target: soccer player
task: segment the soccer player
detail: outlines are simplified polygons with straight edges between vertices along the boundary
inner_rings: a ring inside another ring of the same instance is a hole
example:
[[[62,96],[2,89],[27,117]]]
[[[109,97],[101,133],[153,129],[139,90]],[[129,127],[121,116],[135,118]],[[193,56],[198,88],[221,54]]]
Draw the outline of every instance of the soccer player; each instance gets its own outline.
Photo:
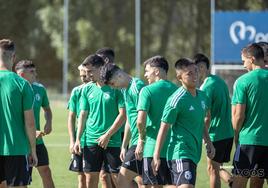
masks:
[[[80,155],[75,154],[74,150],[74,146],[76,137],[75,130],[75,125],[76,119],[78,119],[80,112],[79,103],[83,87],[89,82],[86,72],[85,67],[84,68],[81,64],[78,68],[80,77],[82,84],[74,88],[73,89],[68,103],[68,107],[67,107],[69,111],[68,118],[68,129],[70,140],[69,150],[72,155],[72,160],[69,169],[70,170],[78,173],[78,188],[86,188],[86,178],[83,172],[83,165],[82,167],[83,161],[83,150],[82,150]],[[81,143],[82,148],[84,144],[84,132],[83,134],[80,141]]]
[[[104,47],[102,48],[97,50],[96,53],[98,55],[104,60],[105,64],[110,63],[114,63],[115,54],[113,49],[108,47]]]
[[[161,167],[157,176],[154,175],[150,165],[152,160],[155,145],[156,141],[156,137],[160,126],[160,122],[163,110],[167,99],[177,88],[175,84],[167,80],[167,74],[169,66],[167,61],[164,57],[160,56],[154,56],[144,62],[145,70],[144,76],[148,81],[149,85],[144,87],[141,91],[139,97],[138,108],[137,106],[138,113],[137,124],[139,133],[139,137],[135,153],[137,159],[142,160],[143,157],[143,170],[142,175],[143,183],[148,187],[160,187],[166,184],[170,184],[170,178],[166,161],[166,147],[164,147],[161,153],[161,157],[162,163]]]
[[[264,54],[264,59],[265,67],[268,68],[268,42],[258,42],[257,44],[262,47]]]
[[[176,187],[191,188],[195,186],[196,176],[196,167],[201,157],[202,143],[202,136],[207,148],[207,153],[210,158],[214,158],[215,150],[209,138],[208,132],[204,124],[204,119],[208,109],[207,102],[207,97],[205,92],[196,89],[198,78],[197,67],[190,59],[182,58],[177,61],[175,65],[177,80],[181,82],[182,86],[173,93],[169,98],[167,102],[162,116],[161,125],[157,138],[152,165],[155,174],[159,174],[159,168],[162,162],[160,159],[160,153],[168,131],[171,125],[171,138],[169,142],[167,154],[168,164],[171,174],[172,180],[172,184],[176,186]]]
[[[114,88],[122,89],[123,94],[126,107],[127,121],[125,128],[125,133],[122,145],[121,150],[120,158],[123,163],[118,176],[118,181],[119,187],[125,188],[126,187],[134,187],[133,182],[134,179],[142,174],[142,161],[135,159],[135,151],[137,144],[138,139],[137,118],[137,108],[140,90],[145,86],[144,82],[141,79],[132,77],[125,72],[116,65],[109,63],[102,68],[101,73],[101,77],[104,83]],[[129,149],[126,148],[130,145]],[[141,177],[138,178],[141,179]]]
[[[34,105],[33,107],[35,120],[36,134],[36,151],[38,159],[38,163],[36,167],[42,179],[43,185],[44,188],[55,188],[54,184],[49,166],[49,159],[47,150],[42,137],[51,133],[52,129],[52,113],[50,108],[46,90],[44,86],[36,81],[36,75],[37,77],[36,68],[32,61],[26,60],[20,60],[15,66],[15,70],[17,74],[25,79],[30,83],[34,93]],[[41,106],[44,112],[45,122],[44,131],[41,131],[40,124],[40,114]]]
[[[206,122],[209,133],[210,138],[213,143],[214,147],[216,151],[214,159],[207,158],[208,166],[208,173],[210,177],[210,187],[212,188],[221,186],[220,177],[228,184],[232,184],[232,176],[225,170],[220,168],[224,162],[230,162],[230,154],[232,149],[234,132],[232,127],[231,118],[231,104],[230,100],[228,87],[224,81],[219,77],[215,75],[210,75],[210,64],[209,60],[205,55],[201,54],[196,54],[193,59],[194,63],[197,65],[198,69],[199,83],[203,85],[200,86],[200,90],[205,91],[208,97],[208,106],[210,106],[210,114],[208,113],[206,118]]]
[[[0,42],[0,89],[1,93],[0,100],[0,144],[0,183],[9,187],[14,187],[25,188],[30,184],[31,178],[31,174],[29,169],[29,165],[36,166],[37,162],[35,136],[36,132],[34,120],[34,116],[32,108],[33,104],[33,92],[29,83],[18,75],[11,71],[15,60],[15,45],[10,39],[2,39]]]
[[[111,180],[110,173],[109,175],[109,170],[107,162],[104,162],[103,167],[102,165],[102,170],[100,172],[100,179],[102,186],[102,188],[114,188],[115,186]],[[102,58],[106,65],[108,63],[112,63],[114,62],[115,54],[113,49],[108,47],[104,47],[99,49],[96,51],[96,54]],[[120,129],[121,130],[123,129],[123,125]],[[120,133],[123,134],[123,133],[124,132]],[[119,134],[118,132],[117,134]]]
[[[116,90],[104,84],[100,79],[100,70],[104,63],[103,59],[97,55],[94,54],[87,57],[82,64],[86,67],[90,75],[90,79],[93,83],[86,85],[83,90],[80,102],[81,108],[78,124],[78,131],[76,141],[74,148],[76,153],[81,153],[81,148],[80,139],[85,126],[85,134],[84,153],[83,164],[84,162],[83,170],[86,176],[86,180],[87,188],[91,187],[96,188],[98,187],[99,173],[104,161],[108,162],[110,172],[114,183],[116,183],[117,174],[118,174],[121,163],[119,156],[120,154],[121,138],[120,134],[115,134],[125,121],[125,106],[122,94],[119,90]]]
[[[234,139],[237,146],[233,162],[234,167],[233,171],[234,177],[233,187],[238,188],[236,187],[242,188],[246,187],[249,176],[255,184],[251,187],[258,188],[263,186],[263,178],[268,178],[268,141],[267,136],[268,126],[268,111],[267,107],[268,103],[268,71],[265,67],[264,60],[264,54],[262,49],[258,44],[254,43],[242,49],[241,58],[245,68],[250,71],[237,79],[234,85],[234,92],[232,100],[232,119],[233,127],[235,131],[235,135]]]

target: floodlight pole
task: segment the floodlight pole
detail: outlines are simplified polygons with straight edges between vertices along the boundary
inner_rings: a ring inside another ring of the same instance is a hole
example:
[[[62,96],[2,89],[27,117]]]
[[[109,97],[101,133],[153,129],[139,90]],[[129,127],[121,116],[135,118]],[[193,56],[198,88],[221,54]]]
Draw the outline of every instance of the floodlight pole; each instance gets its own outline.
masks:
[[[141,11],[140,0],[135,0],[135,71],[136,77],[140,77],[140,70],[141,52],[141,22],[140,17]]]
[[[211,59],[211,73],[214,74],[216,73],[215,65],[214,54],[214,41],[215,43],[214,38],[214,24],[215,8],[215,0],[211,0],[211,47],[210,52],[211,56],[210,61]]]
[[[69,0],[64,0],[64,15],[63,32],[63,38],[64,36],[63,45],[64,46],[63,53],[63,75],[62,88],[62,92],[65,100],[67,98],[68,86],[68,27],[69,29],[68,21],[68,17],[69,11],[68,13],[69,7]]]

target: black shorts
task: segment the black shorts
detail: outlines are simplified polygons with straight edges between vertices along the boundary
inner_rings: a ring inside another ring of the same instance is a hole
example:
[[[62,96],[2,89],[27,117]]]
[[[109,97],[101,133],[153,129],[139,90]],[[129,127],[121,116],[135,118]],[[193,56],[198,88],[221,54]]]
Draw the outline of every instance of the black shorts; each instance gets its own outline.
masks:
[[[1,182],[5,180],[6,180],[7,184],[7,186],[25,186],[30,184],[31,180],[31,174],[28,161],[28,157],[25,155],[19,155],[17,156],[0,156],[0,167],[1,171],[0,176]]]
[[[232,172],[234,175],[238,175],[249,178],[250,177],[268,178],[268,146],[248,145],[238,145],[235,152],[233,163],[234,168]]]
[[[5,175],[4,170],[5,169],[3,163],[4,165],[4,157],[2,156],[0,156],[0,185],[1,183],[2,182],[6,180],[6,179]]]
[[[102,165],[101,171],[102,170],[106,173],[110,173],[109,166],[107,160],[105,160]]]
[[[122,167],[123,167],[136,173],[140,175],[142,175],[142,167],[143,161],[137,160],[136,159],[135,155],[136,145],[131,146],[129,149],[128,148],[123,164],[122,162]]]
[[[177,160],[170,160],[169,159],[168,164],[171,174],[172,184],[178,186],[182,185],[183,184],[188,184],[195,185],[196,179],[196,165],[192,160],[188,159],[179,159]]]
[[[37,167],[42,166],[50,165],[49,164],[49,159],[47,150],[44,144],[39,144],[37,145],[36,146],[36,150],[38,161]]]
[[[168,168],[166,159],[164,158],[160,158],[161,162],[159,170],[157,176],[154,176],[153,171],[151,166],[152,158],[153,157],[149,157],[147,158],[143,158],[143,169],[142,174],[143,184],[146,185],[167,185],[171,184],[171,178],[170,173]]]
[[[82,151],[80,155],[74,154],[71,155],[71,162],[69,168],[70,171],[79,172],[83,172],[83,148]]]
[[[104,151],[104,149],[98,146],[85,146],[84,148],[83,167],[83,171],[86,172],[100,172],[104,162],[104,168],[108,168],[109,173],[118,173],[120,169],[121,164],[120,155],[120,148],[118,147],[107,147]]]
[[[213,145],[216,151],[215,156],[213,159],[213,161],[215,161],[219,163],[229,162],[230,160],[230,156],[232,148],[233,142],[233,138],[230,138],[226,139],[213,142]]]

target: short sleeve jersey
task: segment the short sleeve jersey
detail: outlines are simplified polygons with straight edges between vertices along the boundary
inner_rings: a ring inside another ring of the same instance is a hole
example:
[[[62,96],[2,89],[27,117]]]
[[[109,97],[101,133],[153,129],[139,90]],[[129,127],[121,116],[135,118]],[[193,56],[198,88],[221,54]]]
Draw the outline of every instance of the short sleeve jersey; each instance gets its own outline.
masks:
[[[36,130],[40,130],[40,113],[41,107],[45,107],[43,108],[49,107],[49,102],[47,94],[45,87],[42,84],[35,82],[31,84],[34,94],[34,104],[33,108],[34,112],[35,122]],[[40,138],[36,140],[36,143],[37,145],[42,144],[44,143],[42,138]]]
[[[99,87],[94,83],[86,85],[83,89],[82,94],[80,102],[80,110],[90,111],[89,112],[86,123],[85,136],[85,146],[92,146],[97,145],[97,139],[101,136],[106,133],[109,128],[111,127],[119,113],[119,108],[125,108],[123,96],[120,90],[114,89],[106,85]],[[111,138],[109,142],[108,147],[121,147],[121,132],[117,131]]]
[[[138,138],[139,136],[137,126],[137,108],[139,96],[139,94],[141,90],[145,85],[143,81],[141,79],[137,78],[132,78],[127,88],[122,90],[126,107],[126,111],[127,117],[129,121],[130,127],[131,137],[131,141],[130,145],[137,145]]]
[[[232,105],[241,104],[245,104],[246,106],[245,115],[245,119],[241,128],[239,135],[239,143],[245,145],[257,145],[268,146],[268,139],[267,135],[268,129],[268,107],[267,109],[268,103],[268,70],[262,69],[257,69],[247,73],[243,75],[237,79],[234,85],[234,91],[232,101]]]
[[[70,111],[75,113],[76,115],[76,119],[78,119],[80,114],[80,100],[82,93],[83,88],[85,85],[86,84],[81,84],[83,85],[80,85],[74,88],[73,89],[71,93],[70,100],[69,98],[67,109]],[[83,131],[83,133],[81,137],[80,142],[81,146],[84,146],[84,141],[85,131]],[[76,137],[77,126],[76,129],[74,137]],[[87,83],[90,84],[92,83]]]
[[[209,75],[201,86],[200,89],[206,93],[208,98],[208,104],[211,108],[210,107],[211,119],[210,126],[208,131],[209,131],[210,138],[213,142],[229,138],[231,138],[234,136],[234,132],[232,127],[231,118],[231,103],[229,95],[229,91],[227,86],[225,82],[219,77],[215,75]]]
[[[167,153],[167,160],[182,159],[191,159],[196,165],[200,160],[202,148],[202,140],[204,128],[204,119],[208,108],[207,103],[207,98],[206,94],[202,91],[198,90],[195,97],[191,96],[193,95],[183,87],[180,87],[168,100],[165,107],[162,118],[162,121],[171,125],[171,137]]]
[[[27,81],[20,77],[16,74],[10,71],[1,70],[0,73],[0,135],[0,155],[7,156],[21,155],[25,155],[29,153],[29,143],[27,135],[25,130],[24,111],[32,110],[33,104],[33,93],[32,89],[30,85]]]
[[[143,111],[147,112],[146,133],[146,139],[144,147],[144,152],[143,157],[153,157],[154,150],[156,142],[158,131],[160,127],[161,119],[164,107],[169,96],[174,92],[175,92],[178,87],[173,83],[167,80],[160,80],[156,82],[144,87],[141,91],[139,97],[138,107],[137,110],[139,111]],[[165,142],[161,151],[160,156],[162,158],[166,158],[166,152],[169,141],[170,134],[168,134],[167,137],[166,142]]]

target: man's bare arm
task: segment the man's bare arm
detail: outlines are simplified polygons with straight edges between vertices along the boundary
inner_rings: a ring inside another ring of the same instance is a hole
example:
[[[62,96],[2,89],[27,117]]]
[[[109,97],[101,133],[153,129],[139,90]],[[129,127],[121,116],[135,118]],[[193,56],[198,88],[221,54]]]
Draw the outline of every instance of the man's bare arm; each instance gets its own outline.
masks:
[[[84,130],[86,121],[88,115],[88,111],[82,110],[81,109],[80,114],[78,120],[77,130],[76,141],[74,147],[74,151],[76,154],[80,154],[81,153],[81,149],[80,140]]]
[[[126,119],[126,115],[125,108],[120,108],[119,111],[119,113],[117,117],[110,128],[109,129],[106,133],[99,138],[98,137],[97,141],[102,148],[106,148],[112,135],[114,135],[124,123]]]
[[[146,124],[147,112],[145,111],[139,111],[138,113],[137,122],[137,126],[139,134],[139,137],[137,145],[135,152],[135,155],[136,159],[141,160],[142,160],[144,147],[146,136]]]
[[[76,138],[75,137],[75,128],[76,114],[75,112],[69,111],[68,116],[68,130],[70,141],[69,149],[72,154],[74,152],[73,148],[75,143]]]
[[[244,104],[237,104],[232,106],[232,122],[235,135],[234,133],[235,146],[236,144],[236,147],[238,143],[239,133],[241,129],[245,119],[245,113],[246,105]]]
[[[36,130],[34,116],[33,109],[24,111],[25,128],[28,139],[30,144],[31,152],[32,161],[31,162],[32,164],[30,165],[36,166],[38,161],[36,153]]]
[[[52,129],[52,112],[50,107],[49,106],[47,107],[43,107],[45,120],[44,133],[47,134],[51,133]]]

